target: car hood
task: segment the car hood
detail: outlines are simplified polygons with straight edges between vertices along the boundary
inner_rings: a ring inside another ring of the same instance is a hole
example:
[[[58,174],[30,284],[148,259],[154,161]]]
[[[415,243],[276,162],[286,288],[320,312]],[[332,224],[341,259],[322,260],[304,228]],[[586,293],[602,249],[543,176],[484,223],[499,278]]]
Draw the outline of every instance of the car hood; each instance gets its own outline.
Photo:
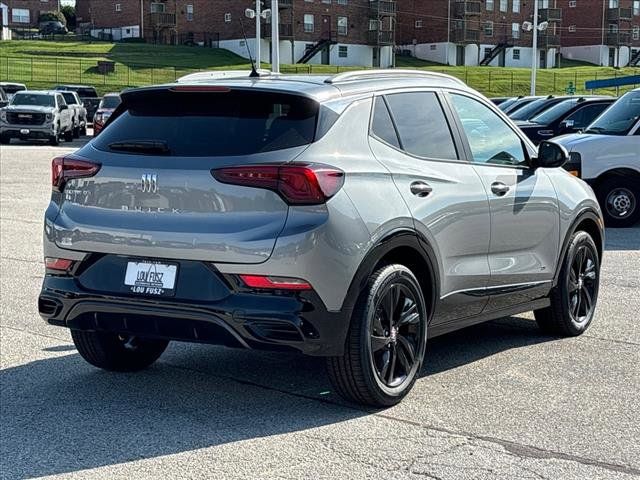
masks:
[[[51,113],[56,109],[53,107],[36,106],[18,105],[11,105],[6,107],[5,106],[5,111],[10,112],[22,112],[31,113],[35,112],[44,113]]]
[[[613,135],[591,134],[578,133],[565,135],[554,138],[554,142],[564,146],[567,150],[572,151],[577,148],[584,146],[593,146],[595,142],[600,147],[607,147],[609,146],[614,147],[618,144],[621,137]]]

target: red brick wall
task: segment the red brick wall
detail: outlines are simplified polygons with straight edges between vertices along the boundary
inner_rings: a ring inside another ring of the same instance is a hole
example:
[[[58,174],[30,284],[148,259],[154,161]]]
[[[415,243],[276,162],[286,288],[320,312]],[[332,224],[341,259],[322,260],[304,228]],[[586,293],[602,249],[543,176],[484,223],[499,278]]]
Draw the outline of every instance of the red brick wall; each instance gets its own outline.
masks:
[[[603,32],[605,37],[609,29],[609,23],[616,23],[607,21],[607,12],[609,5],[609,0],[577,0],[575,8],[564,7],[564,16],[563,47],[575,46],[598,45],[603,44]],[[631,33],[633,26],[640,26],[640,16],[634,16],[631,21],[625,20],[621,20],[618,25],[619,31]],[[633,0],[619,0],[619,7],[633,9]],[[632,40],[631,43],[634,47],[640,46],[640,40]],[[571,26],[575,26],[575,31],[569,31]]]
[[[7,4],[9,8],[8,16],[9,16],[9,27],[22,27],[37,26],[38,22],[38,17],[41,12],[54,11],[58,9],[58,0],[49,0],[45,1],[37,0],[4,0],[3,3]],[[14,8],[23,9],[28,9],[30,12],[30,24],[20,23],[12,23],[12,11]]]

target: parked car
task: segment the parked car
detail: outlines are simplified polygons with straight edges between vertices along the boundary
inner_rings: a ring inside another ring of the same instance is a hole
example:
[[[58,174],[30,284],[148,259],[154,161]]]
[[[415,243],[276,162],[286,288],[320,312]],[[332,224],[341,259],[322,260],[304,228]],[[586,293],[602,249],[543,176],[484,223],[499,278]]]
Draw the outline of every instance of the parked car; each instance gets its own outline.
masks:
[[[119,93],[111,93],[105,95],[102,99],[94,118],[93,122],[94,136],[97,136],[102,130],[104,126],[121,102],[120,95]]]
[[[576,132],[587,127],[597,117],[617,100],[612,97],[578,97],[563,101],[527,121],[517,121],[516,123],[531,140],[537,144],[544,140],[548,140],[559,135]]]
[[[512,114],[529,104],[543,97],[539,96],[523,96],[525,97],[520,97],[512,103],[501,108],[501,110],[505,112],[508,115]]]
[[[61,136],[67,141],[73,141],[73,126],[72,113],[60,92],[50,91],[22,91],[15,94],[9,105],[0,111],[0,143],[5,144],[9,143],[12,138],[17,138],[22,140],[33,139],[48,139],[52,145],[57,145]]]
[[[73,121],[73,134],[74,138],[78,138],[82,135],[86,135],[87,123],[87,111],[82,101],[76,92],[66,91],[61,92],[72,113]]]
[[[498,108],[503,111],[511,105],[520,99],[524,97],[521,96],[517,96],[519,97],[512,97],[506,100],[498,105]]]
[[[8,97],[2,87],[0,87],[0,108],[2,108],[8,105],[9,101]]]
[[[46,269],[38,309],[49,324],[67,327],[81,356],[96,367],[117,371],[139,371],[156,361],[171,340],[217,343],[244,348],[286,350],[327,357],[328,371],[336,391],[352,401],[379,407],[394,405],[407,394],[420,374],[428,338],[469,325],[531,310],[542,329],[562,335],[581,335],[592,321],[597,299],[603,239],[601,211],[591,188],[559,167],[568,159],[566,149],[546,141],[537,149],[494,104],[455,78],[430,72],[371,70],[327,76],[279,76],[235,78],[149,87],[123,92],[122,103],[101,134],[75,153],[52,160],[52,200],[45,214],[44,251]]]
[[[18,83],[8,82],[0,82],[0,88],[2,88],[7,95],[9,102],[15,93],[22,91],[27,90],[26,85]]]
[[[87,111],[87,119],[93,119],[98,108],[101,99],[99,96],[95,87],[83,85],[57,85],[54,90],[76,92],[82,101]]]
[[[640,88],[624,95],[581,133],[559,137],[555,140],[570,151],[571,159],[566,168],[592,186],[598,197],[603,210],[606,223],[613,227],[627,227],[636,224],[640,219]]]
[[[514,97],[494,97],[490,99],[494,104],[499,106],[500,105]]]
[[[39,33],[43,35],[60,34],[67,34],[68,30],[66,26],[60,21],[49,20],[45,21],[39,23]]]

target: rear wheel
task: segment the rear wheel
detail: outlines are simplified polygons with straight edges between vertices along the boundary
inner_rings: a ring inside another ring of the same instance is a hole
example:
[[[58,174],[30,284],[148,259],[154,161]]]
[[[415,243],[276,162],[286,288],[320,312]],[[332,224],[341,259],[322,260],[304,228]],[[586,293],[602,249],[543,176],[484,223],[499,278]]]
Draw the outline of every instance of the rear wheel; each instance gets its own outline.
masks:
[[[427,311],[420,284],[412,272],[403,265],[395,264],[380,268],[371,277],[357,304],[352,317],[344,354],[340,357],[330,357],[327,361],[329,377],[337,392],[349,401],[376,407],[387,407],[399,403],[412,388],[418,376],[425,355],[427,332]]]
[[[65,131],[63,135],[66,142],[72,142],[74,137],[74,133],[73,128],[72,126],[69,130]]]
[[[58,146],[59,144],[59,137],[57,132],[54,133],[54,134],[49,137],[49,141],[50,145],[54,146]]]
[[[10,144],[11,139],[10,138],[9,136],[4,135],[0,135],[0,144]]]
[[[168,345],[168,341],[148,339],[108,332],[100,332],[72,330],[71,332],[73,341],[80,355],[89,363],[99,368],[111,371],[128,372],[141,370],[149,366],[159,358]]]
[[[640,179],[617,176],[605,179],[598,187],[597,192],[603,211],[606,224],[611,227],[628,227],[633,225],[640,220]]]
[[[73,138],[77,138],[76,139],[80,137],[80,130],[81,130],[80,126],[75,126],[73,130]]]
[[[540,328],[545,332],[565,336],[577,336],[583,333],[589,327],[594,315],[598,296],[600,267],[598,251],[590,235],[583,231],[573,233],[560,273],[557,285],[550,295],[551,306],[534,312],[535,318]]]

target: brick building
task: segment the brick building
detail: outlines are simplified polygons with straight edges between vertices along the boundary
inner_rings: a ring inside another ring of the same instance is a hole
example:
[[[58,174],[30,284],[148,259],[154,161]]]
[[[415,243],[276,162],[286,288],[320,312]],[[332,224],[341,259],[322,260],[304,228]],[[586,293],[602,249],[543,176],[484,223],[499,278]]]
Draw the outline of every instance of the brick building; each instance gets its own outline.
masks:
[[[621,66],[640,64],[640,0],[571,0],[564,8],[564,26],[562,52],[566,58],[581,60],[604,66]]]
[[[286,63],[297,63],[303,60],[313,63],[342,65],[391,66],[395,39],[395,0],[280,0],[280,36],[281,62]],[[255,53],[255,21],[244,17],[245,8],[255,8],[255,0],[77,0],[78,23],[95,36],[117,40],[130,37],[144,37],[146,41],[170,44],[196,44],[216,46],[227,49],[247,57],[247,44],[243,37],[241,20],[244,24],[249,48]],[[269,19],[263,22],[261,47],[263,61],[269,62],[271,25]],[[266,1],[266,8],[270,7],[270,1]]]
[[[495,66],[526,67],[531,66],[533,53],[531,32],[524,31],[523,24],[533,21],[534,0],[398,0],[398,44],[400,48],[419,58],[445,64],[472,66],[482,64]],[[539,22],[548,22],[548,29],[539,33],[538,49],[535,55],[541,68],[553,67],[557,62],[561,44],[562,10],[559,6],[568,0],[539,0]]]
[[[38,19],[41,12],[57,11],[60,7],[59,0],[0,0],[0,12],[2,15],[2,24],[12,28],[28,28],[38,26]]]

